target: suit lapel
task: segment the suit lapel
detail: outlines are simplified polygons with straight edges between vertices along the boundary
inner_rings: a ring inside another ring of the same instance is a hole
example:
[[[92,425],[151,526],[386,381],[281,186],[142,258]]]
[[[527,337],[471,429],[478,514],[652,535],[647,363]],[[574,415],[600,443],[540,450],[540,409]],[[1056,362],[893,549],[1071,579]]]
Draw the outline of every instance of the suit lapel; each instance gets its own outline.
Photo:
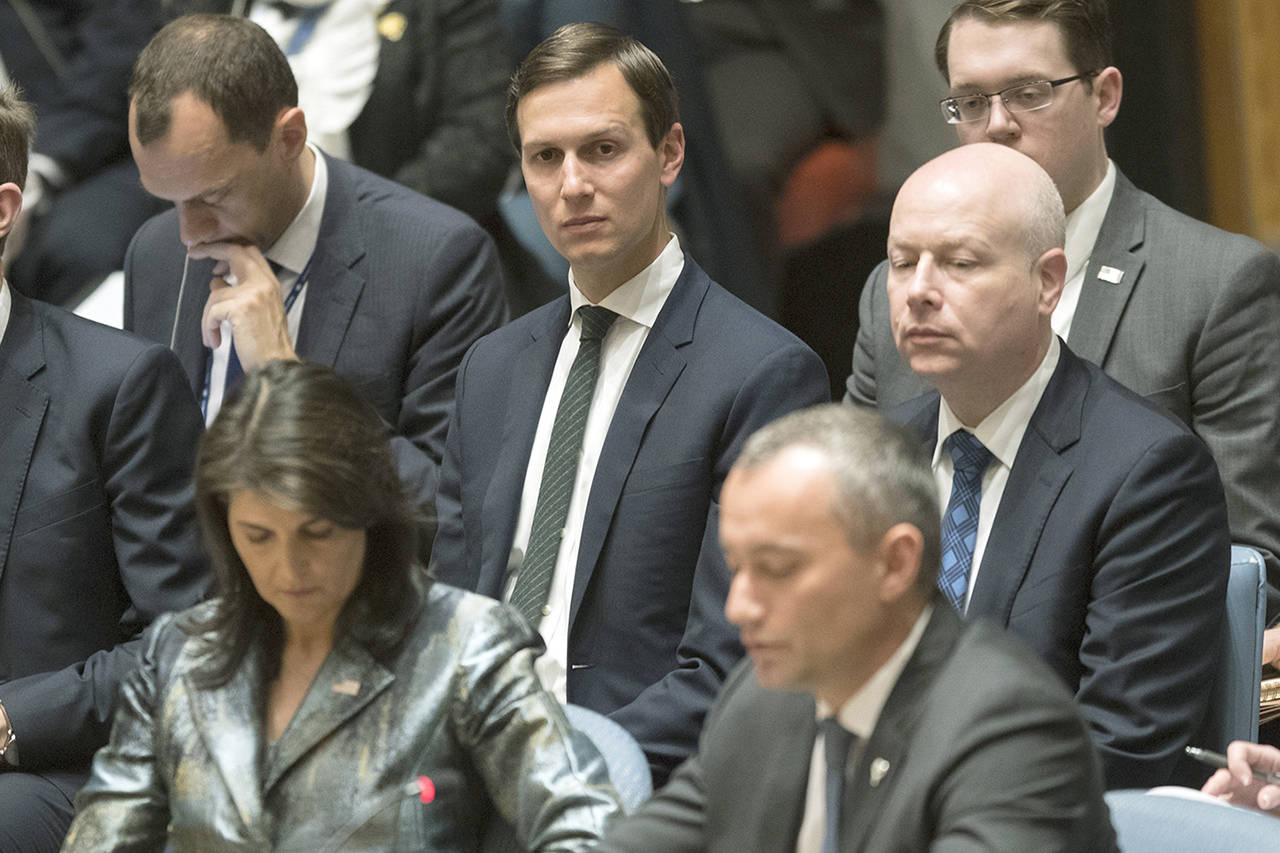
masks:
[[[1061,454],[1079,439],[1083,415],[1083,403],[1087,385],[1087,375],[1076,356],[1063,345],[1059,363],[1029,423],[1014,461],[983,555],[967,612],[969,618],[986,616],[1007,627],[1015,596],[1028,570],[1049,514],[1074,468]]]
[[[1114,192],[1085,272],[1080,298],[1070,330],[1069,345],[1079,356],[1100,365],[1105,361],[1121,316],[1145,264],[1145,260],[1138,251],[1144,243],[1146,213],[1141,194],[1123,175],[1117,172]],[[1103,268],[1110,268],[1103,276]]]
[[[360,643],[345,636],[330,653],[322,665],[301,704],[279,740],[274,763],[268,770],[262,789],[265,795],[288,771],[303,756],[364,708],[395,681],[394,674],[378,663]]]
[[[28,380],[42,369],[45,363],[42,324],[28,302],[11,290],[12,302],[9,323],[0,346],[0,433],[0,579],[4,573],[17,515],[35,444],[48,408],[50,395]]]
[[[687,363],[679,348],[692,341],[698,311],[709,288],[710,280],[686,253],[684,268],[646,338],[620,398],[604,442],[588,497],[574,580],[570,618],[572,627],[609,530],[623,486],[633,466],[649,424]]]
[[[807,716],[770,735],[779,744],[772,752],[768,770],[770,784],[766,796],[765,805],[753,831],[758,842],[754,849],[763,851],[776,850],[794,851],[804,815],[813,745],[818,731],[812,703],[809,703]]]
[[[189,673],[182,676],[188,698],[195,729],[222,777],[223,783],[239,814],[246,833],[255,836],[261,832],[263,808],[260,763],[264,741],[264,723],[261,710],[265,705],[261,653],[252,647],[227,684],[211,689],[198,687]]]
[[[305,302],[298,332],[297,352],[307,360],[334,367],[365,282],[354,267],[365,254],[359,199],[346,165],[327,157],[328,189],[316,246],[310,264]]]
[[[938,670],[944,665],[961,631],[961,620],[952,607],[940,596],[935,597],[933,614],[915,650],[900,675],[883,708],[872,733],[847,779],[840,829],[840,850],[856,850],[861,848],[887,798],[891,796],[908,755],[916,721],[927,704],[926,699],[936,679]]]
[[[211,259],[198,259],[187,262],[185,286],[181,288],[181,304],[175,309],[178,313],[178,330],[172,348],[183,366],[197,399],[201,398],[205,384],[207,366],[211,351],[204,345],[202,335],[202,323],[204,308],[210,293],[209,286],[215,261]]]
[[[530,455],[546,393],[563,338],[569,323],[569,303],[567,295],[556,302],[556,309],[547,313],[546,321],[531,331],[529,339],[522,348],[513,354],[511,380],[504,409],[499,413],[503,426],[493,470],[482,504],[482,517],[494,523],[486,524],[481,556],[481,568],[477,591],[498,598],[502,596]]]

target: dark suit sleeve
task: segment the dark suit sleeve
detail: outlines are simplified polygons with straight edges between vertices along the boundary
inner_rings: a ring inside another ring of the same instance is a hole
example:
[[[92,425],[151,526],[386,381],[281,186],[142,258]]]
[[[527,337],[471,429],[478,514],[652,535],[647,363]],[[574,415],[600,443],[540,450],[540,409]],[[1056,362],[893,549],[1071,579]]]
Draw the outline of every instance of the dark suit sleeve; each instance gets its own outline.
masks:
[[[727,672],[743,654],[736,630],[727,621],[723,612],[731,579],[718,540],[719,491],[745,440],[758,429],[788,412],[827,401],[831,392],[824,365],[812,351],[798,343],[777,350],[758,364],[742,385],[731,408],[715,465],[715,484],[694,575],[687,621],[677,652],[676,667],[661,680],[645,689],[633,701],[609,715],[635,736],[648,756],[657,783],[661,783],[674,767],[693,751],[705,711],[716,695]],[[662,576],[662,567],[654,567],[655,576]]]
[[[207,581],[206,563],[197,538],[192,501],[192,471],[195,447],[202,429],[199,410],[175,357],[165,348],[153,344],[132,362],[119,385],[101,438],[101,475],[110,505],[115,556],[128,604],[121,618],[119,646],[92,654],[87,660],[61,670],[19,678],[4,685],[3,698],[19,741],[19,754],[23,768],[64,767],[86,761],[106,738],[118,685],[137,664],[137,637],[158,614],[191,606],[204,594]]]
[[[434,67],[430,124],[413,155],[395,170],[393,180],[481,219],[492,214],[513,158],[502,116],[511,66],[497,1],[491,0],[439,0],[433,3],[419,3],[434,17],[431,28],[435,43],[415,45],[420,54],[413,61]]]
[[[953,710],[965,721],[950,741],[935,748],[954,757],[939,779],[928,810],[937,822],[928,849],[934,853],[976,853],[1042,851],[1114,850],[1114,843],[1104,843],[1106,815],[1100,814],[1101,786],[1096,761],[1089,751],[1087,737],[1066,695],[1058,693],[1048,674],[1023,681],[1016,670],[1005,669],[1002,676],[981,690],[952,685],[961,706]],[[921,740],[931,735],[921,731]]]
[[[722,731],[723,708],[733,701],[745,680],[754,678],[754,669],[744,664],[729,674],[722,690],[707,714],[706,722],[697,739],[698,750],[679,766],[668,783],[659,790],[634,814],[617,820],[611,827],[604,840],[594,849],[603,853],[618,853],[661,850],[665,853],[705,853],[710,847],[708,839],[708,782],[703,755],[711,755],[717,744],[736,743],[739,739],[735,731]],[[723,797],[727,792],[716,790],[710,794]]]
[[[1076,698],[1102,756],[1108,788],[1143,788],[1166,783],[1206,710],[1215,672],[1229,567],[1229,537],[1221,484],[1212,460],[1196,437],[1183,433],[1154,442],[1126,474],[1099,527],[1080,658],[1082,672]]]
[[[1280,257],[1256,244],[1253,253],[1234,264],[1211,308],[1191,363],[1191,425],[1208,446],[1220,468],[1225,489],[1233,541],[1259,549],[1266,561],[1269,586],[1269,615],[1272,619],[1280,610],[1280,330]]]
[[[401,405],[393,428],[392,449],[401,479],[420,507],[430,508],[434,499],[453,405],[458,366],[470,346],[479,338],[503,324],[508,316],[496,251],[484,230],[470,222],[439,241],[436,253],[422,264],[434,281],[430,286],[422,287],[414,324],[416,347],[407,360]]]
[[[126,92],[134,60],[158,27],[158,8],[156,0],[99,0],[85,5],[74,35],[75,50],[68,56],[62,97],[48,109],[40,111],[36,150],[54,159],[77,181],[128,154],[127,127],[128,102]]]
[[[877,361],[877,330],[888,310],[878,304],[887,299],[886,283],[887,262],[881,262],[870,274],[862,289],[859,304],[859,324],[852,357],[852,371],[846,382],[845,404],[875,409],[877,403],[876,373]]]

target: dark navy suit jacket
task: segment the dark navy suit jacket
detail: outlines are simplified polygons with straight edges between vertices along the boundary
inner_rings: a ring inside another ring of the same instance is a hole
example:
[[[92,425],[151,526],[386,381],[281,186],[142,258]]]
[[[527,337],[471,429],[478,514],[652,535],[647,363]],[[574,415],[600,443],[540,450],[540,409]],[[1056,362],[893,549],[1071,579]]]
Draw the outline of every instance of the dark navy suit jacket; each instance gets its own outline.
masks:
[[[1112,380],[1095,365],[1076,356],[1063,343],[1060,361],[1029,423],[1015,459],[980,565],[966,615],[996,620],[1034,649],[1072,688],[1102,756],[1109,788],[1144,788],[1167,783],[1205,712],[1215,672],[1229,566],[1230,543],[1224,494],[1216,467],[1204,443],[1173,417]],[[939,396],[934,391],[894,409],[889,416],[917,431],[930,451],[935,447]]]
[[[718,286],[686,255],[684,270],[645,341],[612,419],[588,498],[571,603],[567,699],[613,717],[639,739],[659,780],[693,751],[704,714],[731,665],[743,654],[736,634],[723,615],[730,577],[718,544],[718,498],[721,485],[745,438],[776,417],[828,398],[824,365],[807,346]],[[567,294],[480,340],[467,355],[458,375],[457,400],[437,501],[440,525],[433,554],[437,575],[447,582],[495,597],[502,595],[528,461],[551,372],[570,320]]]
[[[421,503],[429,505],[434,492],[452,404],[455,369],[469,345],[505,320],[506,310],[496,252],[484,231],[462,213],[347,163],[326,156],[329,183],[316,251],[313,260],[295,349],[301,358],[329,366],[354,385],[394,430],[393,447],[402,479]],[[214,261],[191,261],[182,305],[177,307],[185,250],[179,239],[177,214],[172,209],[148,221],[135,236],[126,258],[125,328],[168,346],[177,319],[175,348],[197,397],[203,388],[209,351],[202,343],[200,324]]]
[[[157,614],[191,606],[205,593],[206,562],[198,542],[192,502],[191,476],[196,443],[202,430],[198,407],[172,354],[165,349],[14,293],[10,320],[0,345],[0,693],[15,730],[21,767],[34,772],[86,770],[93,752],[107,741],[117,686],[137,664],[138,635]]]

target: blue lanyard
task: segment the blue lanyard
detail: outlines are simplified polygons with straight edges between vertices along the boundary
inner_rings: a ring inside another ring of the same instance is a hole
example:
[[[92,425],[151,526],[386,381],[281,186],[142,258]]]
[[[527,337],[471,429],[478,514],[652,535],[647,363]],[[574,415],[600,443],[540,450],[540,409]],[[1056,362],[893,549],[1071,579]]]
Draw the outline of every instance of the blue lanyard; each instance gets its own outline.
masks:
[[[288,321],[288,316],[300,294],[307,282],[313,258],[309,258],[284,300],[284,309],[286,326]],[[210,392],[212,373],[213,353],[211,349],[206,360],[206,373],[200,403],[202,417],[207,423],[207,412]],[[278,275],[277,263],[271,262],[274,272]],[[224,399],[227,391],[224,387]]]
[[[301,52],[314,34],[318,20],[328,8],[328,4],[320,6],[306,8],[301,11],[297,28],[284,47],[283,52],[288,57],[294,56]]]

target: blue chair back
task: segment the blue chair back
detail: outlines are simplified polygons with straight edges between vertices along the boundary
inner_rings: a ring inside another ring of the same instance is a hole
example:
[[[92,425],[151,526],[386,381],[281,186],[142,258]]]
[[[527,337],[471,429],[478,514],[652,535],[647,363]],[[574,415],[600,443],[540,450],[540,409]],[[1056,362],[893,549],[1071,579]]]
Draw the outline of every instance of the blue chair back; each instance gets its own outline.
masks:
[[[1236,545],[1231,548],[1231,560],[1224,625],[1223,645],[1217,679],[1211,695],[1210,707],[1194,745],[1222,752],[1232,740],[1256,741],[1258,736],[1262,639],[1265,616],[1265,568],[1261,555],[1253,548]]]
[[[629,813],[635,810],[652,795],[652,776],[647,759],[635,739],[622,726],[605,716],[581,706],[569,704],[564,709],[570,724],[590,738],[605,760],[611,780],[618,792],[625,810]]]
[[[652,783],[648,762],[635,739],[620,725],[599,713],[580,706],[569,704],[562,707],[570,726],[579,734],[589,739],[604,759],[610,779],[618,793],[625,812],[633,812],[648,799],[652,792]],[[526,853],[517,840],[514,828],[494,811],[484,830],[480,846],[480,853]]]
[[[1132,790],[1107,792],[1106,798],[1121,853],[1240,853],[1258,851],[1280,852],[1280,819],[1238,807]]]

